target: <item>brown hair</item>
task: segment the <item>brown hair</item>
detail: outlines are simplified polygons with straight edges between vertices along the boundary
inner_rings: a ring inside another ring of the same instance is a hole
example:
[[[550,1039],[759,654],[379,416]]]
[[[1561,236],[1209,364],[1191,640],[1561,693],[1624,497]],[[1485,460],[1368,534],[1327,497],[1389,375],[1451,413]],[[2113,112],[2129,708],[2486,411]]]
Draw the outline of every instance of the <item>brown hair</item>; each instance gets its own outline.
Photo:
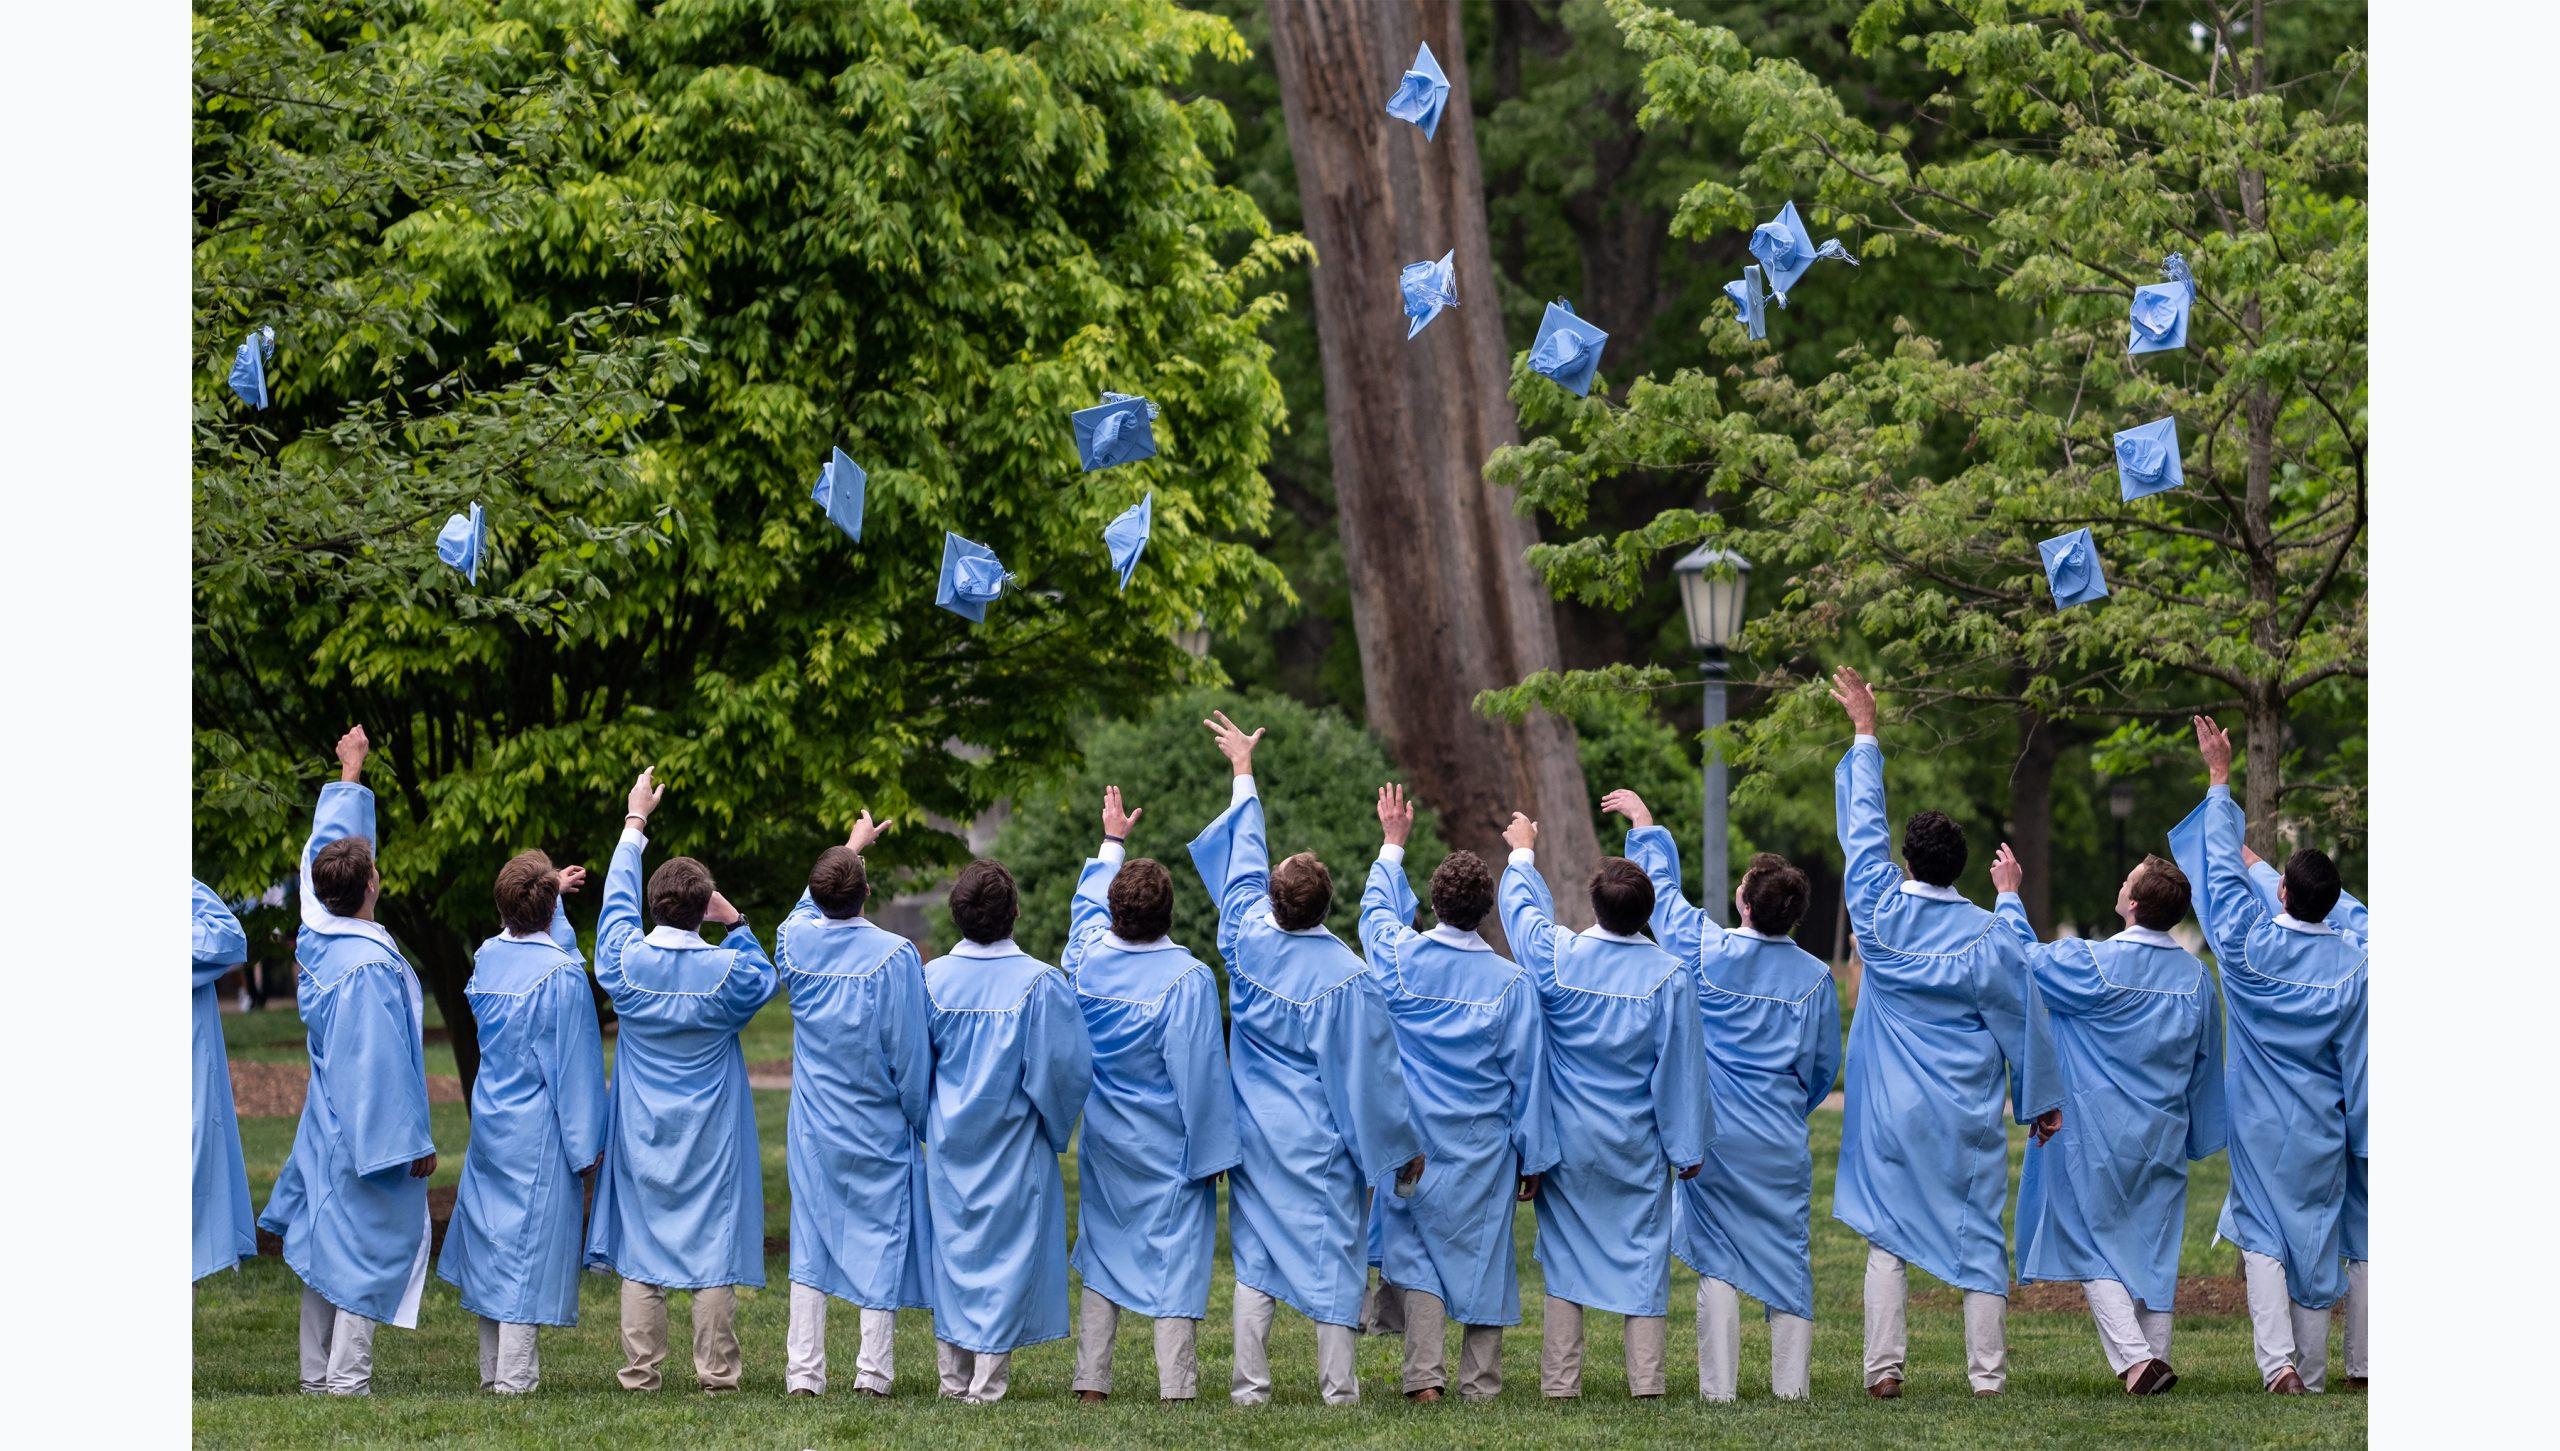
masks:
[[[849,847],[838,845],[825,850],[816,861],[809,875],[808,888],[812,901],[827,918],[848,919],[860,914],[868,896],[867,868],[863,858]]]
[[[1778,854],[1763,852],[1751,857],[1740,887],[1751,929],[1771,936],[1788,936],[1801,920],[1809,904],[1810,884],[1806,874]]]
[[[1269,888],[1275,922],[1284,930],[1299,931],[1322,925],[1331,904],[1333,887],[1329,872],[1313,852],[1301,852],[1282,861],[1271,871]]]
[[[947,902],[956,925],[967,940],[983,945],[1002,941],[1011,936],[1019,911],[1017,886],[1009,871],[999,862],[980,858],[962,870],[950,890]]]
[[[688,931],[698,930],[716,887],[708,868],[695,859],[679,855],[662,864],[650,877],[647,892],[650,913],[656,924]]]
[[[507,860],[495,877],[495,902],[505,930],[520,935],[544,934],[548,932],[558,899],[557,871],[547,854],[539,850],[527,850]]]
[[[1172,919],[1172,897],[1171,878],[1166,868],[1153,859],[1141,858],[1128,861],[1113,878],[1107,894],[1112,932],[1123,941],[1133,943],[1149,942],[1169,935]]]
[[[350,916],[362,910],[373,877],[374,857],[370,839],[350,836],[333,841],[316,853],[311,866],[312,889],[320,904],[335,916]]]
[[[2146,856],[2138,868],[2131,887],[2135,921],[2140,927],[2165,931],[2185,918],[2191,906],[2191,883],[2173,862],[2151,854]]]
[[[1429,886],[1432,909],[1441,924],[1463,931],[1473,931],[1493,909],[1495,882],[1481,856],[1463,849],[1450,852],[1433,874]]]
[[[1655,890],[1643,869],[1624,857],[1604,857],[1590,884],[1590,898],[1601,928],[1622,935],[1638,935],[1647,928],[1655,903]]]

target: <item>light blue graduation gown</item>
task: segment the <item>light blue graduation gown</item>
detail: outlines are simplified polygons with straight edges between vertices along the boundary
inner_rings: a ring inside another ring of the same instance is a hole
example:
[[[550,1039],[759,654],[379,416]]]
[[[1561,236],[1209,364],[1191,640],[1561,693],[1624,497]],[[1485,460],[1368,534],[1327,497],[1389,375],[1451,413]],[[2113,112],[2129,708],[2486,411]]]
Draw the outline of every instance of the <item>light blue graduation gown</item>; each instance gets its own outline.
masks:
[[[1372,1199],[1373,1236],[1385,1282],[1438,1297],[1456,1321],[1470,1326],[1515,1325],[1521,1320],[1513,1229],[1518,1178],[1550,1171],[1561,1157],[1550,1098],[1549,1066],[1543,1014],[1532,977],[1473,932],[1444,927],[1422,934],[1411,927],[1418,905],[1399,856],[1373,863],[1361,901],[1360,933],[1369,971],[1386,993],[1414,1120],[1428,1158],[1426,1181],[1410,1199],[1382,1193]]]
[[[374,922],[335,916],[320,904],[310,882],[310,864],[321,848],[345,836],[365,837],[380,851],[372,792],[358,783],[334,782],[323,788],[301,867],[302,926],[297,941],[299,1011],[306,1024],[311,1079],[292,1150],[259,1224],[283,1238],[285,1261],[305,1283],[335,1307],[378,1322],[413,1328],[425,1280],[430,1229],[426,1179],[410,1177],[410,1163],[433,1153],[423,1061],[423,996],[416,977],[388,933]]]
[[[548,936],[521,938],[502,934],[481,944],[465,991],[478,1029],[481,1058],[472,1093],[471,1136],[437,1273],[459,1288],[461,1306],[475,1315],[507,1323],[575,1326],[586,1188],[580,1176],[603,1152],[607,1113],[601,1035],[585,966],[564,909],[556,905]]]
[[[2283,1262],[2291,1299],[2310,1308],[2326,1307],[2344,1294],[2343,1221],[2350,1165],[2366,1155],[2366,945],[2360,936],[2278,914],[2260,895],[2240,860],[2246,820],[2226,786],[2218,786],[2171,834],[2182,870],[2201,886],[2198,911],[2215,951],[2226,1008],[2230,1188],[2218,1225],[2218,1236]]]
[[[751,929],[741,920],[715,948],[694,933],[663,926],[643,935],[640,924],[644,836],[626,829],[608,870],[599,924],[595,976],[616,1009],[618,1025],[604,1164],[598,1174],[586,1248],[586,1267],[669,1290],[764,1284],[762,1183],[759,1140],[739,1034],[778,987],[776,973]]]
[[[922,962],[913,943],[862,918],[828,919],[805,892],[777,933],[776,963],[790,1002],[795,1039],[786,1155],[791,1197],[791,1279],[848,1302],[872,1309],[931,1308],[931,1228],[919,1142],[924,1135],[932,1075],[929,1011]]]
[[[1189,845],[1193,864],[1219,906],[1219,945],[1228,966],[1232,1064],[1242,1156],[1230,1179],[1230,1234],[1235,1278],[1321,1323],[1357,1327],[1365,1288],[1365,1190],[1391,1193],[1393,1176],[1424,1147],[1416,1132],[1385,998],[1359,957],[1322,926],[1293,931],[1281,929],[1270,912],[1267,845],[1262,805],[1248,778],[1238,778],[1238,798]],[[1417,1195],[1438,1170],[1427,1165]]]
[[[1500,881],[1499,902],[1508,939],[1531,970],[1547,1020],[1552,1104],[1562,1155],[1537,1195],[1537,1257],[1545,1271],[1545,1293],[1582,1306],[1625,1315],[1658,1316],[1667,1314],[1671,1239],[1679,1209],[1673,1188],[1675,1171],[1703,1163],[1716,1136],[1695,976],[1679,959],[1644,937],[1620,937],[1595,927],[1577,935],[1556,928],[1550,891],[1526,852],[1515,852]]]
[[[255,1224],[228,1067],[216,982],[247,959],[246,937],[238,919],[202,881],[193,881],[193,941],[193,1279],[199,1279],[257,1254]]]
[[[1079,1227],[1072,1263],[1088,1287],[1114,1304],[1151,1317],[1201,1319],[1206,1317],[1216,1237],[1216,1176],[1242,1162],[1217,978],[1211,968],[1168,939],[1131,944],[1111,933],[1107,892],[1121,864],[1122,850],[1112,843],[1106,857],[1086,861],[1072,901],[1068,942],[1061,959],[1091,1038],[1093,1057],[1079,1161]]]
[[[1092,1081],[1091,1041],[1064,974],[1006,942],[988,945],[964,942],[925,967],[933,1067],[925,1163],[934,1250],[932,1290],[936,1338],[975,1353],[1004,1353],[1069,1334],[1068,1264],[1064,1190],[1059,1157],[1067,1152]]]
[[[1946,889],[1906,880],[1890,854],[1881,749],[1871,737],[1859,737],[1835,771],[1837,832],[1845,857],[1844,894],[1863,970],[1847,1055],[1845,1118],[1833,1213],[1875,1245],[1961,1289],[2006,1296],[2011,1281],[2002,1214],[2007,1195],[2007,1135],[2001,1112],[2004,1089],[2021,1124],[2063,1105],[2064,1094],[2044,1012],[2030,990],[2024,948],[1990,913]]]
[[[1724,928],[1683,896],[1678,848],[1669,832],[1657,826],[1629,831],[1625,854],[1646,871],[1657,892],[1652,934],[1696,974],[1716,1135],[1699,1178],[1679,1184],[1682,1213],[1675,1227],[1673,1252],[1693,1269],[1760,1299],[1766,1310],[1812,1319],[1811,1212],[1812,1161],[1806,1120],[1828,1097],[1841,1063],[1841,1023],[1836,985],[1827,966],[1789,940]]]
[[[2341,1217],[2341,1247],[2344,1258],[2352,1262],[2367,1261],[2367,1182],[2369,1159],[2359,1154],[2350,1158],[2345,1196]],[[2327,925],[2369,947],[2369,911],[2353,894],[2342,890],[2337,904],[2325,920]],[[2276,894],[2282,875],[2276,867],[2262,860],[2249,867],[2251,879],[2271,912],[2282,910]]]
[[[2165,934],[2131,927],[2106,940],[2069,939],[2040,944],[2018,895],[2002,893],[1996,915],[2024,947],[2037,992],[2050,1014],[2050,1030],[2066,1092],[2064,1125],[2058,1137],[2026,1157],[2016,1221],[2020,1281],[2117,1280],[2144,1307],[2172,1311],[2185,1222],[2187,1163],[2221,1151],[2227,1139],[2220,1016],[2204,965]]]

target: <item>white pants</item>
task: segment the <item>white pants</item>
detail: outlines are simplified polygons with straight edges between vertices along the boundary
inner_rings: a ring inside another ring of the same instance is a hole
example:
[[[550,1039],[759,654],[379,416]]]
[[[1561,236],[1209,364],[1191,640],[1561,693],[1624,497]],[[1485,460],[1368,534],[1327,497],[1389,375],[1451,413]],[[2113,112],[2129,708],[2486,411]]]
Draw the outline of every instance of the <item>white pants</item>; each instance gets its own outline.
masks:
[[[1113,1340],[1123,1308],[1088,1285],[1082,1288],[1076,1363],[1072,1390],[1110,1394],[1113,1388]],[[1169,1401],[1197,1399],[1199,1377],[1197,1345],[1198,1320],[1176,1317],[1160,1317],[1152,1321],[1160,1399]]]
[[[1736,1399],[1740,1329],[1740,1297],[1736,1287],[1713,1277],[1701,1277],[1696,1300],[1700,1397],[1708,1401],[1729,1402]],[[1812,1325],[1810,1319],[1772,1310],[1769,1320],[1772,1345],[1771,1386],[1779,1399],[1800,1400],[1809,1398],[1809,1368]]]
[[[823,1396],[827,1385],[826,1328],[829,1296],[821,1290],[795,1282],[790,1285],[785,1391],[806,1390]],[[894,1345],[895,1311],[860,1306],[855,1389],[889,1395],[894,1377]]]
[[[1550,1295],[1544,1298],[1540,1374],[1542,1395],[1551,1398],[1579,1398],[1582,1387],[1582,1364],[1585,1345],[1584,1306]],[[1624,1316],[1623,1349],[1629,1392],[1632,1397],[1661,1397],[1666,1391],[1667,1316]]]
[[[1010,1352],[996,1353],[974,1352],[937,1338],[937,1366],[941,1396],[971,1404],[989,1404],[1003,1400],[1009,1386]]]
[[[299,1332],[299,1386],[303,1394],[369,1395],[373,1370],[373,1339],[379,1323],[334,1306],[307,1286],[301,1296]]]
[[[1425,1292],[1384,1287],[1394,1293],[1402,1326],[1403,1359],[1401,1389],[1406,1395],[1446,1387],[1446,1305],[1439,1297]],[[1491,1400],[1501,1392],[1500,1350],[1504,1334],[1503,1326],[1465,1325],[1462,1333],[1458,1392],[1467,1401]]]
[[[2344,1345],[2345,1373],[2350,1379],[2360,1381],[2367,1378],[2367,1309],[2369,1286],[2367,1261],[2350,1261],[2347,1266],[2348,1282],[2344,1320]]]
[[[1864,1278],[1865,1383],[1871,1386],[1888,1377],[1906,1381],[1908,1285],[1906,1263],[1889,1252],[1871,1245]],[[1963,1300],[1968,1379],[1974,1391],[1997,1393],[2005,1389],[2006,1357],[2006,1296],[1966,1290]]]
[[[2242,1259],[2255,1356],[2264,1383],[2272,1386],[2286,1368],[2295,1371],[2308,1392],[2324,1392],[2331,1311],[2306,1307],[2291,1299],[2281,1260],[2244,1249]]]
[[[1230,1401],[1237,1405],[1261,1405],[1271,1400],[1272,1385],[1269,1358],[1269,1341],[1276,1314],[1277,1301],[1259,1289],[1238,1282],[1235,1288],[1233,1319],[1234,1359]],[[1357,1331],[1352,1327],[1316,1322],[1319,1388],[1326,1404],[1354,1404],[1358,1399],[1356,1356]]]
[[[523,1394],[537,1390],[540,1381],[536,1326],[478,1317],[481,1390],[488,1393]]]
[[[2170,1311],[2155,1310],[2134,1299],[2122,1283],[2112,1280],[2094,1280],[2083,1283],[2084,1294],[2110,1367],[2120,1379],[2134,1366],[2148,1360],[2169,1361],[2174,1320]]]

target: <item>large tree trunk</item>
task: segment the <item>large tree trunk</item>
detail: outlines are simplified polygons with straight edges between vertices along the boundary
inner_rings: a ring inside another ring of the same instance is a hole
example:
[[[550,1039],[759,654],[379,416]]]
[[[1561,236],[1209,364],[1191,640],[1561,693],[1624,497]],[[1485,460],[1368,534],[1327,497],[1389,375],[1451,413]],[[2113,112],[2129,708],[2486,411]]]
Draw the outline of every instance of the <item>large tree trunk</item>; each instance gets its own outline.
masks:
[[[1515,808],[1541,821],[1540,860],[1563,912],[1577,924],[1589,921],[1585,884],[1600,854],[1570,725],[1542,715],[1515,727],[1481,718],[1472,708],[1474,694],[1560,663],[1550,602],[1523,558],[1536,533],[1481,476],[1490,452],[1519,438],[1507,391],[1511,352],[1500,325],[1457,3],[1453,1],[1271,0],[1274,53],[1307,231],[1319,254],[1313,284],[1332,461],[1370,721],[1441,820],[1448,841],[1500,862],[1500,827]],[[1424,40],[1447,71],[1453,89],[1435,141],[1385,114],[1383,104]],[[1396,282],[1401,266],[1454,249],[1460,304],[1408,342]]]
[[[2248,681],[2243,689],[2246,767],[2241,787],[2248,845],[2263,858],[2280,861],[2276,807],[2281,794],[2285,720],[2282,661],[2288,651],[2281,627],[2283,590],[2277,566],[2272,493],[2278,400],[2270,387],[2261,383],[2250,389],[2245,404],[2247,449],[2241,534],[2246,547],[2251,598],[2260,607],[2250,625],[2253,645],[2278,664],[2263,678]],[[2247,229],[2262,236],[2269,228],[2265,182],[2261,171],[2244,167],[2237,179]],[[2252,7],[2249,43],[2258,47],[2242,92],[2252,98],[2264,92],[2265,5],[2259,0]],[[2249,338],[2262,335],[2262,299],[2253,292],[2243,302],[2240,318]]]
[[[2052,879],[2053,815],[2052,783],[2062,744],[2060,730],[2029,709],[2018,712],[2019,748],[2010,783],[2011,844],[2025,874],[2020,894],[2031,923],[2048,935],[2056,929],[2050,910]]]
[[[474,964],[469,945],[463,935],[427,912],[405,910],[386,902],[381,909],[385,924],[414,958],[413,968],[436,1003],[445,1024],[467,1108],[479,1064],[476,1021],[465,992]]]

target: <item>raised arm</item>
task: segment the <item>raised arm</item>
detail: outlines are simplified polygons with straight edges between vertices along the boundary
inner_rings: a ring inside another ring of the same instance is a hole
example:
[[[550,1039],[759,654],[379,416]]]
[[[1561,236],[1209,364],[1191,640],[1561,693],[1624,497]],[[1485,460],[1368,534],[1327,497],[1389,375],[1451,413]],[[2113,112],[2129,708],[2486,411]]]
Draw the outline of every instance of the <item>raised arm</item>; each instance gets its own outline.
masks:
[[[2109,991],[2087,942],[2075,939],[2047,944],[2039,940],[2026,913],[2021,895],[2024,871],[2010,846],[2005,842],[1997,849],[1990,872],[1996,892],[1995,922],[2017,940],[2036,988],[2067,1011],[2086,1011]]]
[[[1502,835],[1512,849],[1498,888],[1498,908],[1513,951],[1541,985],[1552,981],[1557,934],[1552,896],[1535,863],[1534,845],[1539,825],[1516,811]]]
[[[193,881],[192,927],[193,945],[193,986],[199,988],[217,980],[247,959],[247,942],[240,922],[218,895],[200,881]]]
[[[1892,860],[1880,745],[1877,736],[1877,709],[1872,690],[1854,670],[1843,666],[1835,674],[1832,696],[1848,713],[1855,733],[1851,747],[1835,769],[1836,832],[1844,854],[1844,891],[1852,924],[1868,920],[1881,902],[1899,886],[1902,874]]]
[[[2200,753],[2207,768],[2209,787],[2197,838],[2201,872],[2190,870],[2191,879],[2199,884],[2208,910],[2200,913],[2218,960],[2224,968],[2245,967],[2247,937],[2272,914],[2251,881],[2243,855],[2247,821],[2229,788],[2232,753],[2228,735],[2206,716],[2193,718]]]
[[[1231,764],[1233,786],[1230,808],[1209,824],[1189,845],[1190,856],[1210,895],[1219,903],[1219,950],[1232,963],[1246,920],[1267,901],[1269,864],[1264,819],[1252,771],[1252,752],[1264,733],[1260,728],[1248,735],[1233,725],[1221,711],[1204,723],[1216,737],[1218,748]]]
[[[610,995],[621,985],[621,957],[631,941],[642,935],[641,906],[643,895],[642,867],[646,843],[645,827],[664,792],[649,768],[640,772],[628,793],[623,827],[608,869],[599,918],[595,966],[597,978]]]
[[[555,871],[555,911],[548,930],[552,941],[565,952],[575,955],[579,952],[577,937],[565,911],[566,899],[584,886],[588,874],[583,866],[572,865]]]
[[[1371,974],[1391,990],[1401,978],[1397,951],[1403,933],[1414,921],[1419,906],[1403,864],[1414,811],[1400,784],[1380,787],[1376,807],[1382,830],[1382,847],[1368,874],[1360,903],[1359,932],[1364,958]]]
[[[1125,812],[1119,787],[1106,786],[1101,816],[1102,839],[1095,856],[1086,860],[1070,903],[1070,924],[1059,966],[1073,979],[1092,945],[1110,930],[1109,889],[1125,860],[1127,839],[1143,809]]]
[[[325,926],[335,918],[319,900],[311,879],[311,865],[320,851],[334,841],[357,836],[371,842],[378,863],[381,849],[374,796],[360,781],[363,764],[369,752],[369,742],[362,726],[357,724],[341,737],[334,749],[342,772],[339,780],[324,786],[316,806],[312,831],[300,860],[300,913],[304,926]]]
[[[703,920],[727,927],[720,949],[737,954],[730,969],[704,1006],[710,1014],[710,1025],[723,1032],[740,1032],[779,990],[779,976],[767,952],[740,911],[715,890]]]
[[[1683,890],[1678,847],[1670,832],[1654,824],[1649,809],[1634,791],[1619,788],[1602,797],[1602,809],[1627,816],[1630,826],[1625,841],[1625,855],[1647,873],[1655,892],[1655,905],[1651,923],[1656,940],[1683,961],[1694,964],[1721,947],[1724,931],[1714,918],[1687,899]]]

